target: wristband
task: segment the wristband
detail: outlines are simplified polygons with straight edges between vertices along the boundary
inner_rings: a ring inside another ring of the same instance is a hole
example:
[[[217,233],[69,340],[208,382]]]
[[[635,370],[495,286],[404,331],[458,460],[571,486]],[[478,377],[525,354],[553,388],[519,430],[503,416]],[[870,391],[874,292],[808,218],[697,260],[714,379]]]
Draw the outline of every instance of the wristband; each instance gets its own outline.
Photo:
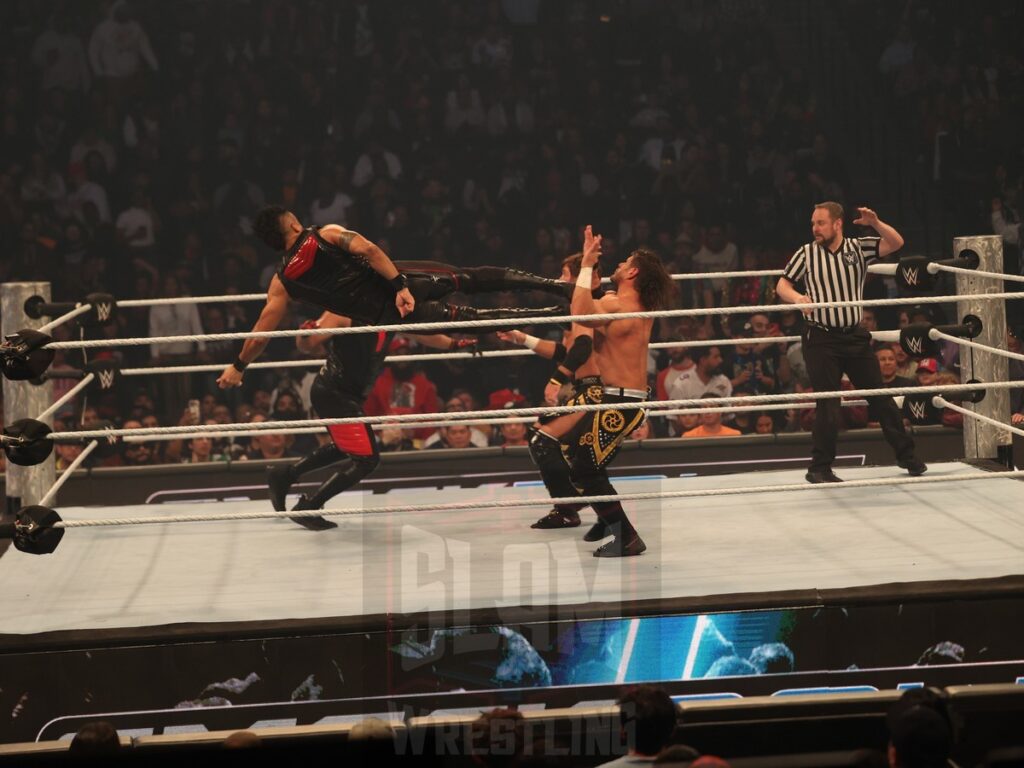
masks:
[[[593,268],[589,266],[581,268],[575,284],[577,288],[581,288],[589,292],[592,290],[592,278]]]
[[[408,284],[408,280],[406,274],[400,273],[389,281],[396,293],[397,293],[407,288]]]
[[[561,371],[562,370],[557,368],[549,380],[549,383],[561,386],[567,383],[569,379],[568,375]]]
[[[237,357],[235,361],[231,364],[237,372],[242,373],[248,367],[249,363],[243,362],[240,357]]]
[[[524,334],[522,345],[531,350],[535,350],[541,340],[539,338],[528,334]]]

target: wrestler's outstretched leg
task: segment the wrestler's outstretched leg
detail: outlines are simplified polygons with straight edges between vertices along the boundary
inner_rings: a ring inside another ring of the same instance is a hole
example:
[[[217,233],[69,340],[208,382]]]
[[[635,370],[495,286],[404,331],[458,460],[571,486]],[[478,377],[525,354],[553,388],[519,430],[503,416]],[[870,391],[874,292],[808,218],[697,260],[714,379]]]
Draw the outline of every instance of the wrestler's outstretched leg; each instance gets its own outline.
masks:
[[[573,284],[542,277],[522,270],[497,266],[463,267],[438,262],[422,261],[398,261],[395,265],[406,274],[411,284],[418,280],[427,281],[432,285],[426,299],[442,299],[447,294],[455,292],[470,294],[489,292],[516,291],[542,291],[566,300],[571,299]]]

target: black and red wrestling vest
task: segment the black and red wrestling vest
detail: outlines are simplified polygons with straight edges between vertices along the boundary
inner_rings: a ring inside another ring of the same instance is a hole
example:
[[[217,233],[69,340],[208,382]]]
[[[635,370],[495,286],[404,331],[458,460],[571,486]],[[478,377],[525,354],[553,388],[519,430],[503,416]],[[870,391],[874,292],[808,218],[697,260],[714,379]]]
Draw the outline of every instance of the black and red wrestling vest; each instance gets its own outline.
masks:
[[[362,258],[349,253],[325,240],[319,233],[319,227],[308,227],[283,257],[277,274],[290,297],[351,318],[355,323],[378,324],[388,310],[394,307],[394,288]]]

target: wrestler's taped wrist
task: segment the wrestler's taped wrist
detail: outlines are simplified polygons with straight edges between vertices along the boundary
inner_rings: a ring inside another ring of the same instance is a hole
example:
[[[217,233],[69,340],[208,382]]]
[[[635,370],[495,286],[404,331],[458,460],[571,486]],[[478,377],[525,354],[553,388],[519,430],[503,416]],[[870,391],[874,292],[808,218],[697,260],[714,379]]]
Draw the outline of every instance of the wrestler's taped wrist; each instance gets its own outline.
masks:
[[[592,278],[593,268],[589,266],[581,268],[576,281],[576,287],[583,289],[589,292],[592,290]]]
[[[554,384],[561,386],[569,382],[569,374],[564,373],[561,369],[556,369],[549,380],[549,384]]]
[[[523,333],[523,339],[521,343],[523,346],[531,350],[535,350],[541,340],[537,337]]]
[[[235,370],[241,373],[248,367],[249,363],[242,361],[241,357],[236,357],[236,360],[232,364]]]
[[[408,277],[401,272],[389,281],[397,294],[408,287]]]

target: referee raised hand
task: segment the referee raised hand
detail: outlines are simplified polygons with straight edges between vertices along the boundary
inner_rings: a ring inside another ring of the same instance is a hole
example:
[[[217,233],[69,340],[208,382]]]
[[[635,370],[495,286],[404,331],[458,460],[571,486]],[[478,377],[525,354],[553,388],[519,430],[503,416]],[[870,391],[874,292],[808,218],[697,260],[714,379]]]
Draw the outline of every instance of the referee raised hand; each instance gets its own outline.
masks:
[[[873,209],[860,207],[854,223],[871,227],[878,233],[877,237],[847,238],[843,235],[843,207],[835,202],[823,202],[814,207],[811,222],[814,241],[804,245],[794,253],[777,284],[777,295],[788,304],[861,301],[868,264],[898,250],[905,241],[892,226],[881,221]],[[862,312],[861,307],[827,307],[803,310],[808,319],[802,341],[802,349],[811,385],[815,391],[837,391],[845,373],[856,388],[881,388],[882,382],[878,361],[872,350],[870,333],[859,326]],[[805,478],[811,483],[840,482],[833,470],[842,403],[836,397],[817,401],[813,431],[812,461]],[[913,441],[905,431],[901,414],[891,397],[868,398],[872,420],[878,421],[897,458],[897,464],[913,476],[922,475],[928,467],[916,457]],[[796,286],[802,283],[806,286],[805,292],[799,291]]]

